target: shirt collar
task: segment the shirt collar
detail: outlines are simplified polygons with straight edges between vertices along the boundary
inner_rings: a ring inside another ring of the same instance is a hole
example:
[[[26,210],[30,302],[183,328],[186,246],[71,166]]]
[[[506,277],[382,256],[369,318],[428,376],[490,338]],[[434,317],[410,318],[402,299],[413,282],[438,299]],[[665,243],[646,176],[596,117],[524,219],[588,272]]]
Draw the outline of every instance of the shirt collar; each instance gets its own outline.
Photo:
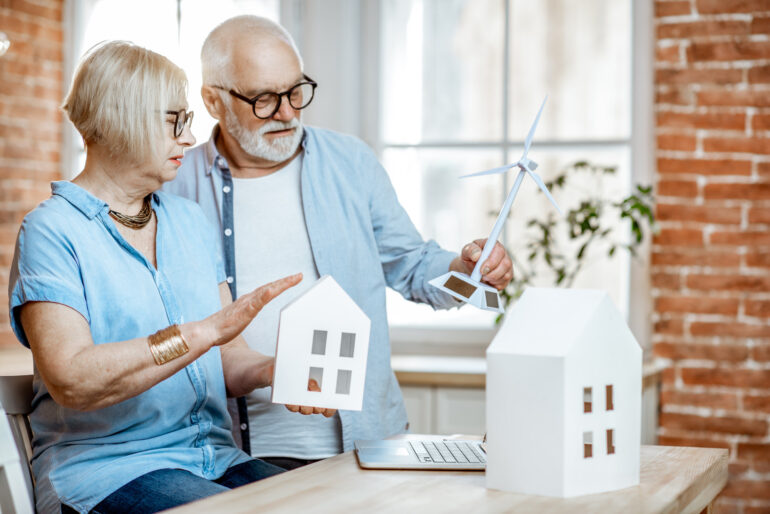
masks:
[[[84,214],[88,219],[92,219],[101,212],[109,209],[108,204],[81,187],[69,181],[56,181],[51,183],[52,194],[60,196],[66,200]],[[160,203],[160,199],[157,193],[152,193],[152,199],[156,207]]]
[[[216,146],[216,140],[221,129],[218,123],[217,123],[212,130],[210,138],[205,144],[205,152],[206,166],[205,171],[207,176],[211,175],[212,171],[216,168],[229,171],[229,165],[224,157],[219,152]],[[308,154],[308,133],[307,126],[304,126],[303,135],[301,143],[304,152]]]

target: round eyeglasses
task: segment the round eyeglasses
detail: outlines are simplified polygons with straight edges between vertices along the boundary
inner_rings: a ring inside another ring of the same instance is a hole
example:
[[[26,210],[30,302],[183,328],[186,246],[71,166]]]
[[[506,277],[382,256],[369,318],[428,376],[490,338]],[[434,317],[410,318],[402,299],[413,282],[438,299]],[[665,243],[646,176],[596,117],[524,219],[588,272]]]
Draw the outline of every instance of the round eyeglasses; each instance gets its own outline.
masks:
[[[194,111],[186,111],[186,109],[182,109],[177,111],[170,110],[164,111],[169,115],[173,115],[174,117],[173,123],[174,131],[174,138],[179,138],[182,134],[186,126],[191,126],[194,115]]]
[[[251,105],[254,115],[260,119],[268,119],[274,116],[280,108],[283,97],[286,97],[290,105],[293,109],[300,110],[306,107],[312,102],[317,83],[307,76],[303,74],[304,81],[297,84],[282,93],[268,92],[261,93],[252,98],[247,97],[232,89],[227,92],[233,96]],[[226,90],[225,88],[218,86],[214,86],[215,88]]]

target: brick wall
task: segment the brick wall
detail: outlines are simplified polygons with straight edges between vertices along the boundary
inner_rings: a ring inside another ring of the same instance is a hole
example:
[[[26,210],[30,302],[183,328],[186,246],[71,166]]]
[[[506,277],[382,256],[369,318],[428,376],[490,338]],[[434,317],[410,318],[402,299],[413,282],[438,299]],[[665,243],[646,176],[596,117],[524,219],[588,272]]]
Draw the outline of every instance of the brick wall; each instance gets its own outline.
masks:
[[[730,450],[730,479],[718,502],[721,512],[751,513],[770,512],[770,0],[659,0],[655,2],[656,61],[655,66],[658,214],[662,229],[653,246],[652,277],[655,306],[654,353],[668,362],[661,395],[660,444],[720,447]]]
[[[62,116],[58,108],[63,96],[62,76],[63,72],[63,41],[62,18],[63,0],[0,0],[0,30],[6,33],[11,42],[8,52],[0,58],[0,349],[18,345],[8,323],[7,302],[8,274],[20,221],[27,212],[50,195],[50,181],[60,179],[60,157]]]

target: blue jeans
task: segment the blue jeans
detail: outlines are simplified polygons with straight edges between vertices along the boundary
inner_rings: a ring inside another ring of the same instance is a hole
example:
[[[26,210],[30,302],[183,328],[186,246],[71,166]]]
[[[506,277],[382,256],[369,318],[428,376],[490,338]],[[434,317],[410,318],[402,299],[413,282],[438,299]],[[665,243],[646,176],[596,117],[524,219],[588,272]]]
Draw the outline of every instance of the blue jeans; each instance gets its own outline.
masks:
[[[281,473],[283,469],[260,460],[255,459],[229,468],[222,477],[213,481],[199,477],[187,471],[176,469],[163,469],[154,471],[141,476],[128,483],[108,496],[91,510],[91,514],[111,514],[115,513],[148,514],[168,509],[207,497]],[[62,514],[72,513],[76,511],[62,504]]]

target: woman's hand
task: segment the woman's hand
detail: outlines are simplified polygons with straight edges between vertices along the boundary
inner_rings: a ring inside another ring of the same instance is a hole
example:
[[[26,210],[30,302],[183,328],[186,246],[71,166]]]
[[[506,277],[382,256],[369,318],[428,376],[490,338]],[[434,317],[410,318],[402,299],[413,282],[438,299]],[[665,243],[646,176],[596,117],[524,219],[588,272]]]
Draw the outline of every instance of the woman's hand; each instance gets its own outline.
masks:
[[[318,407],[291,405],[285,405],[286,408],[292,412],[299,412],[304,415],[321,414],[327,418],[331,417],[336,413],[336,409],[331,409]],[[309,379],[308,384],[308,391],[315,391],[320,392],[321,390],[316,380],[314,379]]]
[[[286,277],[264,285],[226,305],[219,311],[199,322],[201,331],[211,340],[212,347],[227,343],[240,334],[268,302],[289,288],[299,283],[302,279],[302,273]]]

